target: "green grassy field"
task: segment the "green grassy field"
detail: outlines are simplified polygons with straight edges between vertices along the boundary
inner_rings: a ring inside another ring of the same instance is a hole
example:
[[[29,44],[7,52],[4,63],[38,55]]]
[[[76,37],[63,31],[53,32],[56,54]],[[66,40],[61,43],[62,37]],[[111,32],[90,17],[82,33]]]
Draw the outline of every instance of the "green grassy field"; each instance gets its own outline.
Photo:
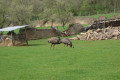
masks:
[[[29,41],[29,46],[19,47],[0,47],[0,80],[120,80],[120,40],[115,40],[97,41],[72,41],[75,48],[63,47],[63,44],[57,45],[56,45],[54,49],[50,49],[50,44],[47,43],[47,39],[43,39],[39,40],[35,40]]]
[[[50,49],[50,44],[47,43],[47,39],[42,39],[40,40],[33,40],[29,41],[29,46],[17,47],[0,47],[0,80],[120,80],[120,40],[115,40],[95,41],[79,41],[81,40],[76,41],[72,41],[75,48],[64,47],[64,45],[63,44],[57,45],[53,48]],[[104,16],[106,16],[109,18],[115,14],[108,14]],[[51,27],[41,27],[37,29],[48,29]],[[96,17],[101,16],[103,15],[101,15],[95,15],[90,17],[98,18]],[[63,31],[63,29],[62,27],[58,27],[59,30]],[[17,34],[19,30],[15,30],[15,31]],[[88,25],[82,25],[85,27]],[[120,13],[115,13],[118,14]]]
[[[47,26],[45,27],[35,27],[38,29],[51,29],[51,26]],[[54,26],[61,31],[65,31],[64,30],[62,26]],[[66,29],[65,30],[69,27],[67,26],[63,27]]]

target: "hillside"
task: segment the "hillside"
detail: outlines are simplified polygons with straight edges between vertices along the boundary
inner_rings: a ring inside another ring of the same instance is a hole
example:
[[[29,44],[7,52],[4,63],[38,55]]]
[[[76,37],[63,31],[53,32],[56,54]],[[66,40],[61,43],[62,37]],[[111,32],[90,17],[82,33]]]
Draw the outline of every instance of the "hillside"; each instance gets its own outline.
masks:
[[[74,17],[84,16],[88,16],[93,15],[100,14],[115,13],[120,12],[120,0],[8,0],[0,0],[0,28],[5,27],[11,25],[30,25],[34,26],[34,24],[30,24],[33,22],[31,21],[42,20],[45,24],[48,21],[54,22],[58,20],[62,25],[64,27],[68,21]]]

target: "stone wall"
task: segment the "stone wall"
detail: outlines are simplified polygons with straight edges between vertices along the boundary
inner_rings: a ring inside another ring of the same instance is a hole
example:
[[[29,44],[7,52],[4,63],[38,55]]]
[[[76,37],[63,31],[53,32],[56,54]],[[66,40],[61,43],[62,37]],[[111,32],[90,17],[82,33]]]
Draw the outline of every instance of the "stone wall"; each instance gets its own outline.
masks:
[[[36,29],[35,37],[38,39],[43,38],[45,38],[57,36],[57,34],[51,29]]]
[[[38,29],[32,28],[28,28],[27,31],[27,36],[28,40],[36,39],[40,39],[45,38],[57,36],[57,34],[51,29]],[[25,29],[21,29],[19,33],[21,34],[25,34]]]

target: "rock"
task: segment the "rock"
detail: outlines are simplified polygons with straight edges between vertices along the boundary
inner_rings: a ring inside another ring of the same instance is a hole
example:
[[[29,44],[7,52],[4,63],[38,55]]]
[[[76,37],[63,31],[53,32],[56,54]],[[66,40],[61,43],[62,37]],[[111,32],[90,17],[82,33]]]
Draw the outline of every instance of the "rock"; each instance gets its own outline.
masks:
[[[84,29],[82,25],[78,23],[73,23],[72,25],[71,23],[66,31],[67,34],[77,34],[83,31],[84,31]]]

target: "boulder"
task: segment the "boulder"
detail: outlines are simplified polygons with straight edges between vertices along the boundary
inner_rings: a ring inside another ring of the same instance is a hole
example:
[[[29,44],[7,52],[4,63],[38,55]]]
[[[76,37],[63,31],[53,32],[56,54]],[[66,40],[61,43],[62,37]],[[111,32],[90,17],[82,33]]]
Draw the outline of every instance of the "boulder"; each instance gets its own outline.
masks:
[[[78,23],[72,23],[72,25],[71,23],[66,31],[67,34],[77,34],[83,31],[84,31],[84,29],[82,25]]]

